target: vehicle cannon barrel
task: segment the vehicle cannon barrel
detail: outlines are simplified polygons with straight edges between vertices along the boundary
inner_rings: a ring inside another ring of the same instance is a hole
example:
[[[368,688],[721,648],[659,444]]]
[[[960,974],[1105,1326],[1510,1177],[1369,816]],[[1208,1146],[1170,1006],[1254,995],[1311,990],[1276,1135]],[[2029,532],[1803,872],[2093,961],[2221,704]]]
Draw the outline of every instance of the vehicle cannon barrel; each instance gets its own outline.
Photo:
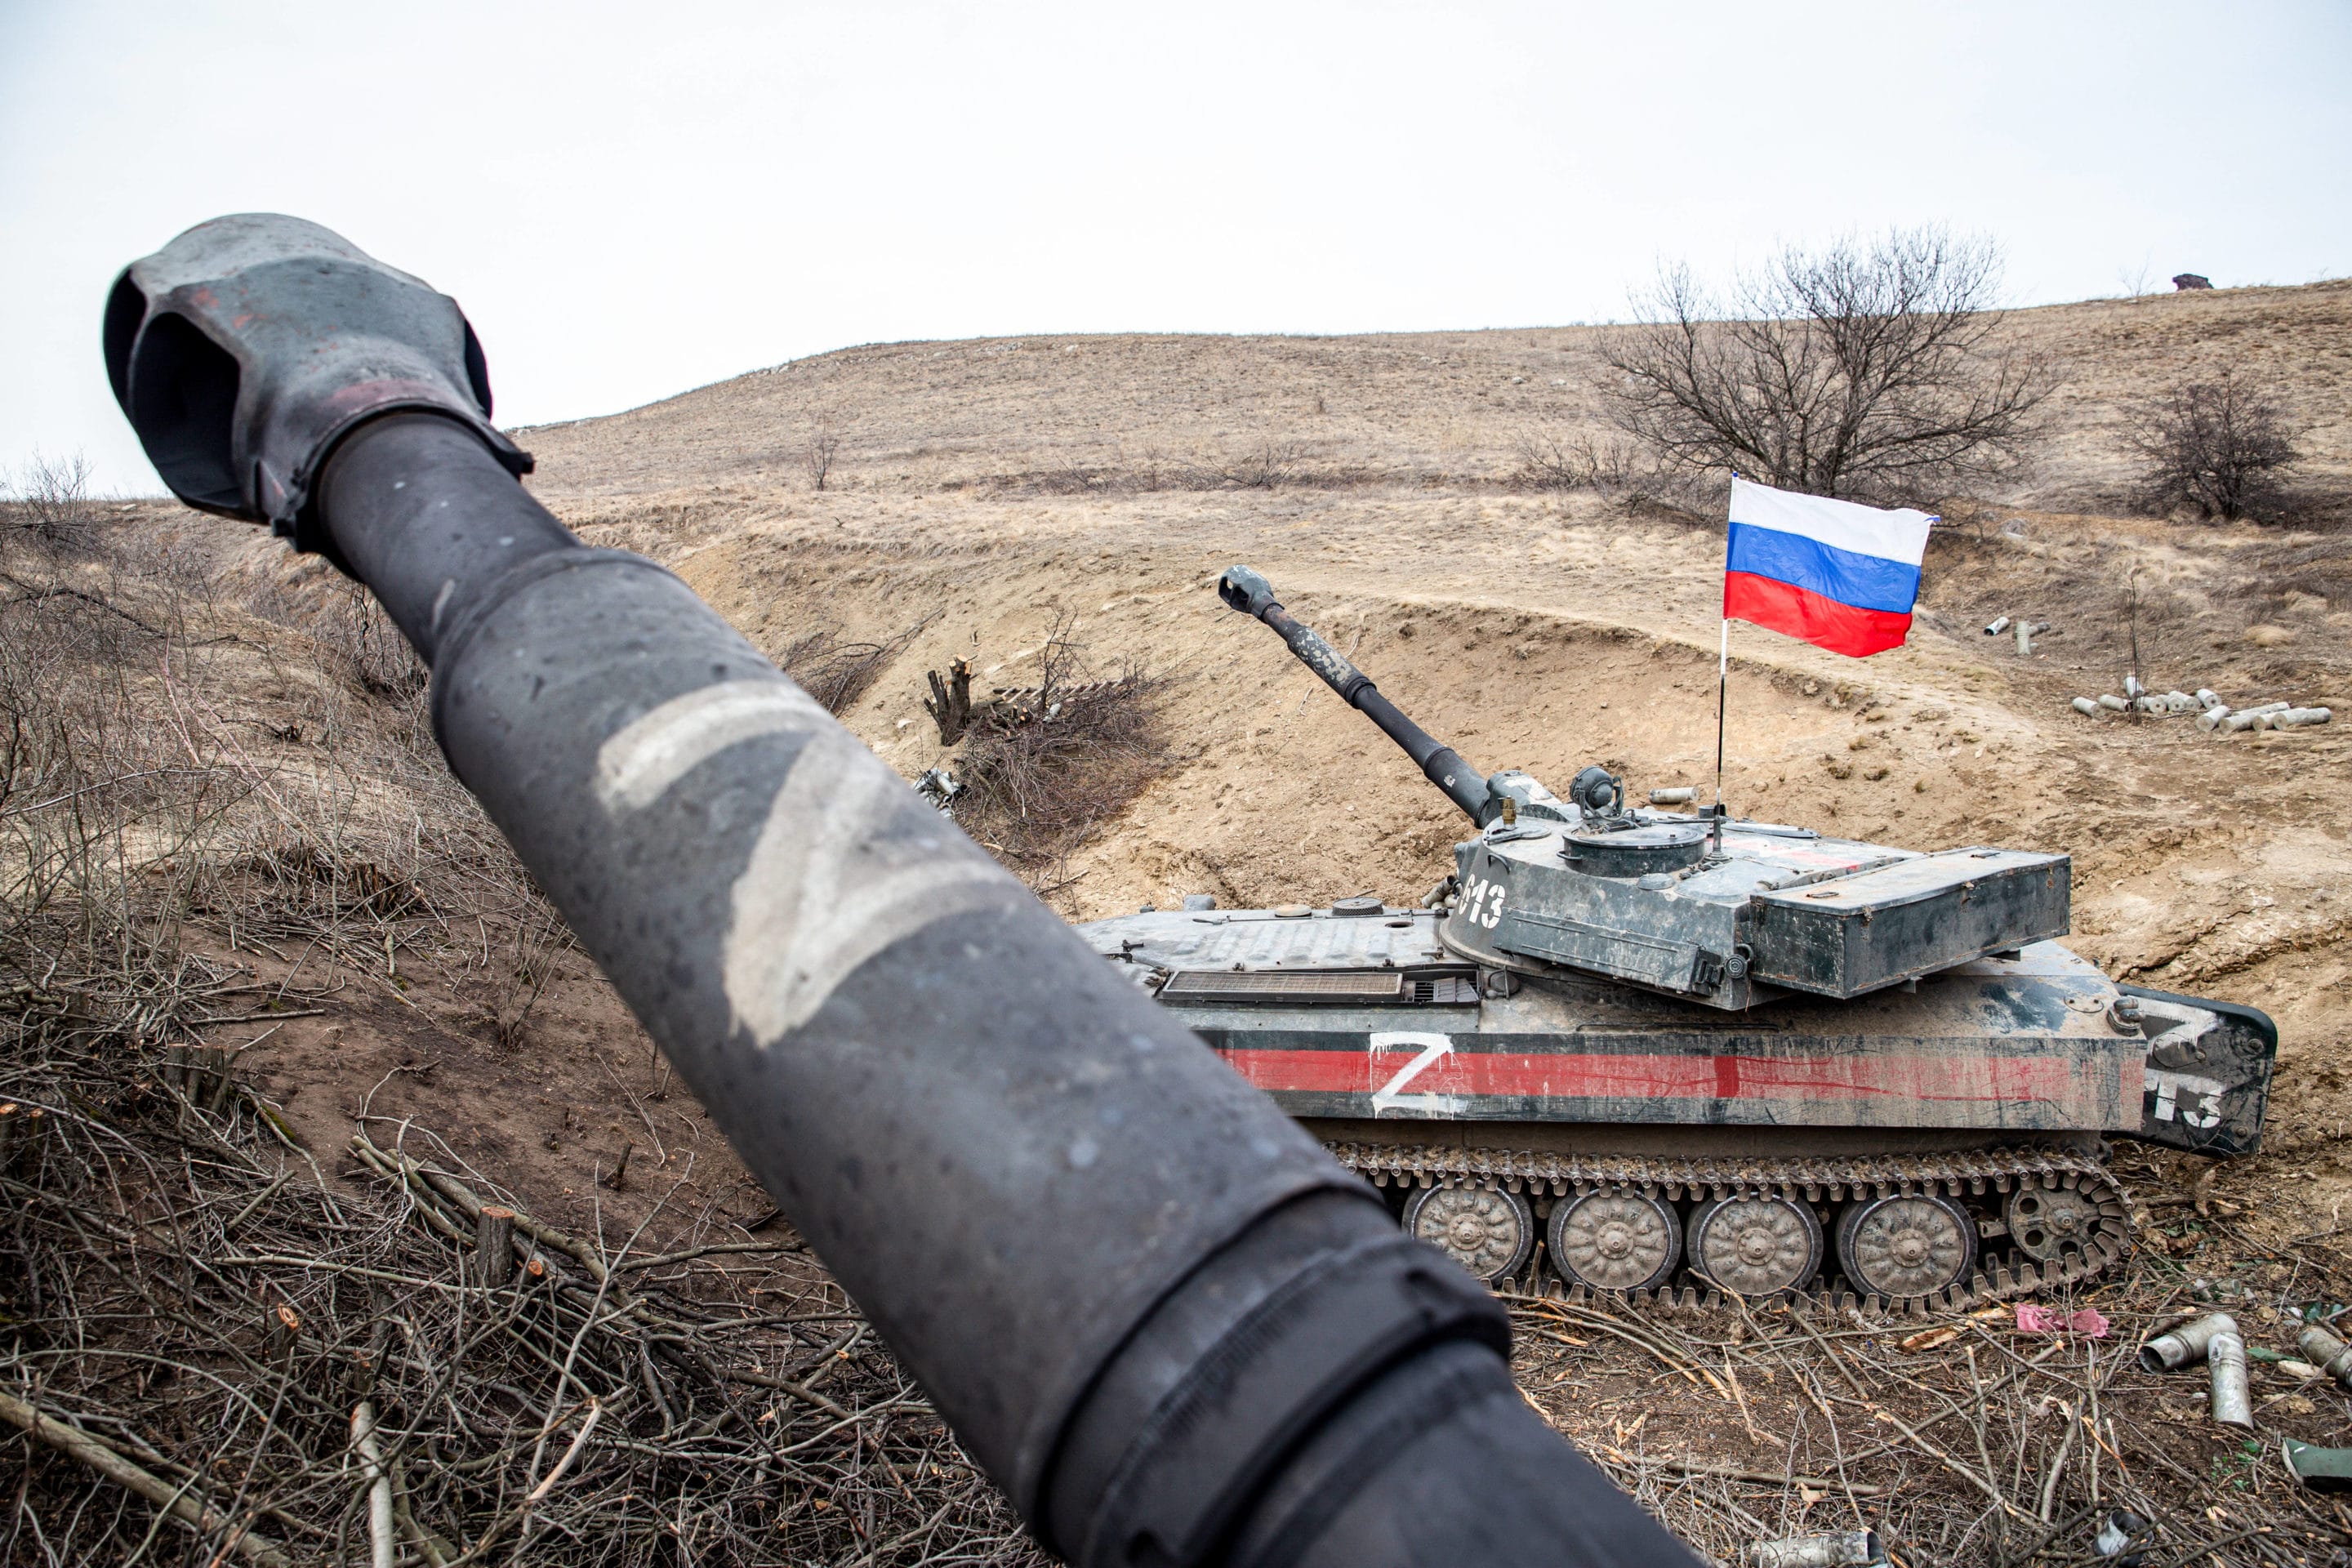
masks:
[[[638,555],[585,547],[518,483],[530,460],[491,425],[487,361],[457,303],[310,223],[248,214],[205,223],[125,270],[107,303],[103,346],[114,391],[165,482],[191,505],[270,525],[364,582],[432,669],[431,714],[442,751],[748,1165],[859,1304],[1042,1543],[1079,1564],[1559,1563],[1685,1563],[1689,1556],[1528,1410],[1509,1378],[1501,1308],[1449,1260],[1397,1233],[1375,1194],[1100,958],[669,573]]]
[[[1247,566],[1234,565],[1223,574],[1218,584],[1219,595],[1229,607],[1260,620],[1279,634],[1295,656],[1392,740],[1423,769],[1423,774],[1475,821],[1484,825],[1501,806],[1484,776],[1452,748],[1435,740],[1378,691],[1374,683],[1318,633],[1295,619],[1276,599],[1265,577]]]

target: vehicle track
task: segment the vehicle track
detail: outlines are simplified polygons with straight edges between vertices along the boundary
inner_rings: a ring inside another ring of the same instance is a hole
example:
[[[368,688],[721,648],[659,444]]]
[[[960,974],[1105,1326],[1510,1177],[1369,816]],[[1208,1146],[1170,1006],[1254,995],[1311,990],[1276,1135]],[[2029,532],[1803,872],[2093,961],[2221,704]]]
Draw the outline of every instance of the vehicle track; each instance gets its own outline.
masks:
[[[2099,1159],[2055,1149],[2006,1148],[1948,1154],[1764,1158],[1579,1155],[1499,1149],[1457,1149],[1334,1142],[1326,1145],[1346,1165],[1383,1189],[1469,1186],[1513,1194],[1535,1204],[1597,1192],[1634,1192],[1676,1205],[1743,1197],[1770,1197],[1809,1205],[1827,1237],[1835,1226],[1831,1210],[1863,1199],[1937,1194],[1960,1204],[1977,1223],[1979,1240],[1975,1266],[1958,1281],[1926,1295],[1891,1298],[1867,1289],[1829,1288],[1836,1249],[1824,1242],[1815,1278],[1795,1293],[1875,1310],[1955,1310],[2086,1281],[2114,1268],[2130,1254],[2134,1234],[2128,1195]],[[1567,1277],[1532,1247],[1527,1260],[1509,1278],[1526,1294],[1559,1288],[1574,1299],[1605,1297],[1658,1308],[1696,1307],[1718,1302],[1724,1290],[1687,1266],[1674,1282],[1647,1290],[1607,1291]],[[2030,1246],[2016,1234],[2021,1197],[2041,1204],[2055,1193],[2073,1195],[2058,1206],[2079,1217],[2064,1235],[2040,1233]]]

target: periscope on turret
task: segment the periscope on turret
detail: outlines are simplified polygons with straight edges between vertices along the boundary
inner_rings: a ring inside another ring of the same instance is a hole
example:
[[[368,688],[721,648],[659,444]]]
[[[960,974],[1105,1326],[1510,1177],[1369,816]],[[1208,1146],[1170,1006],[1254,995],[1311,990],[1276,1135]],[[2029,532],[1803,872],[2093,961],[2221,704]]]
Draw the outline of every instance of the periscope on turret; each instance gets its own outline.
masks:
[[[1402,1223],[1489,1279],[1597,1293],[1842,1290],[1885,1302],[1961,1302],[2089,1278],[2119,1261],[2132,1242],[2127,1201],[2107,1169],[2108,1140],[2125,1137],[2220,1158],[2259,1145],[2276,1031],[2259,1010],[2119,984],[2058,942],[2070,927],[2071,863],[2067,856],[1974,845],[1925,853],[1728,815],[1632,807],[1624,778],[1587,765],[1561,795],[1517,769],[1486,775],[1404,715],[1365,675],[1282,606],[1264,575],[1236,565],[1218,584],[1225,604],[1271,626],[1308,667],[1399,745],[1471,822],[1448,876],[1420,908],[1349,899],[1329,908],[1141,913],[1082,928],[1096,947],[1389,1196]]]

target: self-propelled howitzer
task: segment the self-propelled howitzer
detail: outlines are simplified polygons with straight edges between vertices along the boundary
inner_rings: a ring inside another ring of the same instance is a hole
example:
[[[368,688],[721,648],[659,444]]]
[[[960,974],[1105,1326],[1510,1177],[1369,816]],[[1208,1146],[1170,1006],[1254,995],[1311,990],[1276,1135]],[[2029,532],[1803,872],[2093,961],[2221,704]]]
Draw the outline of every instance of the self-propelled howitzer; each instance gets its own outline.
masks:
[[[2260,1136],[2277,1034],[2258,1010],[2121,985],[2053,941],[2069,929],[2067,857],[1975,846],[1927,853],[1829,837],[1807,827],[1631,806],[1622,778],[1587,765],[1560,795],[1516,769],[1485,775],[1408,718],[1326,641],[1283,609],[1263,575],[1237,565],[1219,581],[1223,601],[1275,628],[1302,660],[1390,736],[1475,824],[1445,879],[1421,909],[1343,899],[1327,910],[1150,911],[1085,927],[1093,943],[1375,1184],[1386,1188],[1406,1226],[1491,1280],[1549,1271],[1569,1289],[1609,1293],[1722,1288],[1750,1296],[1819,1288],[1833,1276],[1864,1298],[1954,1303],[2087,1278],[2119,1259],[2131,1241],[2126,1202],[2105,1168],[2108,1138],[2129,1137],[2218,1156],[2251,1151]]]

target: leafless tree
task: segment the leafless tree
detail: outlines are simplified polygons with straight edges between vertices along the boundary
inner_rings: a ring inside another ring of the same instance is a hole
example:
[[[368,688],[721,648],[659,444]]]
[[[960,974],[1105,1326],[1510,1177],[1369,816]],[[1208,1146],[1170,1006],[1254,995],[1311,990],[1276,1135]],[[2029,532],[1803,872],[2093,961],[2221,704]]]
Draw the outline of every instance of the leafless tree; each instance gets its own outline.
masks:
[[[830,416],[820,415],[814,420],[803,456],[803,462],[817,492],[825,490],[828,475],[842,443],[842,436]]]
[[[1822,495],[1873,499],[1934,499],[1959,482],[1986,479],[2014,465],[2036,430],[2038,411],[2054,379],[2046,363],[2006,343],[2001,313],[1993,310],[2001,263],[1996,246],[1933,227],[1893,231],[1865,245],[1844,240],[1815,252],[1791,247],[1720,295],[1701,285],[1685,265],[1664,269],[1654,292],[1636,301],[1639,322],[1605,339],[1602,357],[1619,374],[1607,392],[1612,420],[1669,467],[1695,479],[1736,471],[1776,486]]]
[[[2234,520],[2279,508],[2286,500],[2283,474],[2298,458],[2297,430],[2276,402],[2225,367],[2215,379],[2177,385],[2138,412],[2133,423],[2132,441],[2149,467],[2145,499],[2160,509],[2189,502],[2204,517]]]

